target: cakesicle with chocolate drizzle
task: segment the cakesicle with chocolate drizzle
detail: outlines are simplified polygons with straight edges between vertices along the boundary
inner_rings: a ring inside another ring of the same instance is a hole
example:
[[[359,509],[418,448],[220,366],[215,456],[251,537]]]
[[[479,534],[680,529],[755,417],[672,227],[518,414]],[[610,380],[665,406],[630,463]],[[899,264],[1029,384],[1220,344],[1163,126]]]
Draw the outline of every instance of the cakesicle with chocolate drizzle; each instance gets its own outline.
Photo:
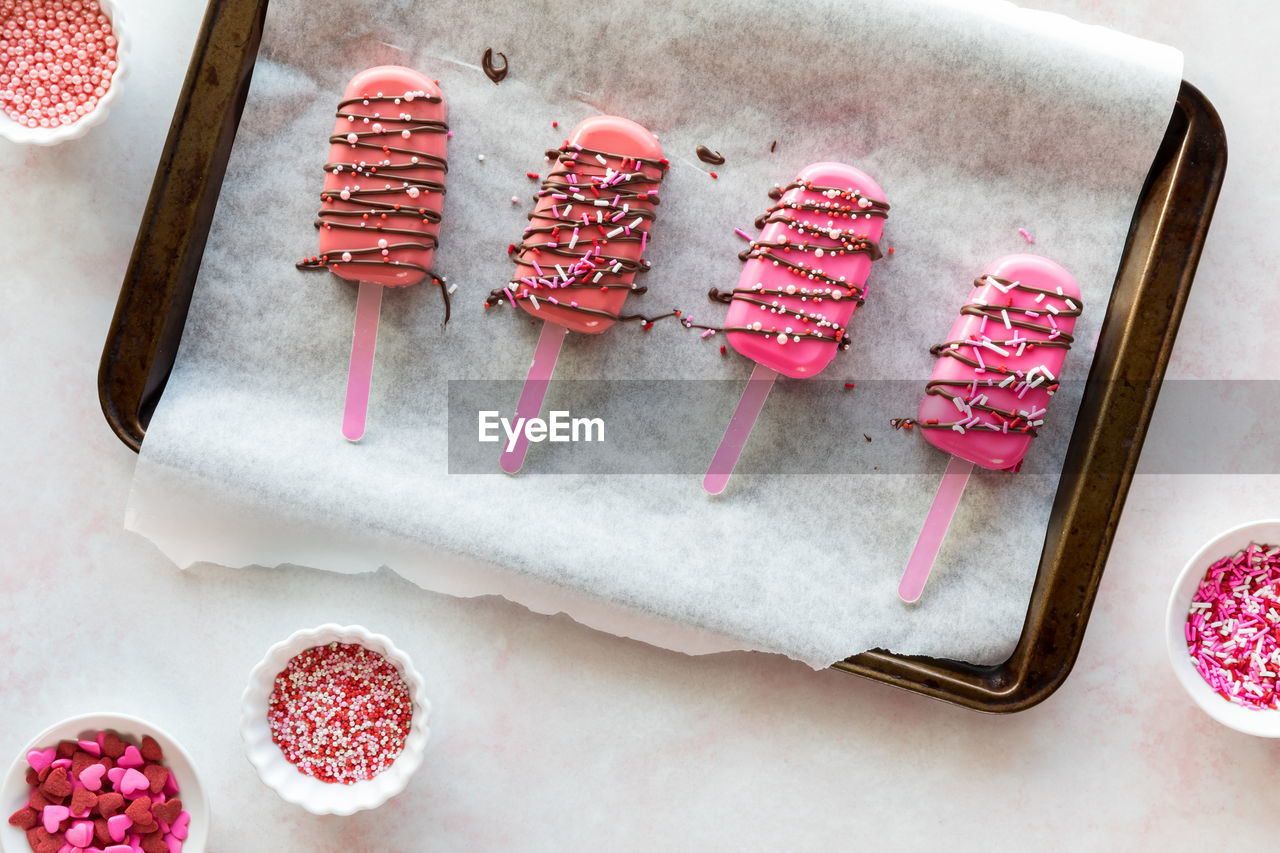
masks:
[[[580,121],[561,148],[547,153],[554,162],[539,191],[521,242],[514,252],[515,274],[506,286],[492,292],[485,306],[508,300],[544,322],[530,371],[517,407],[517,418],[531,419],[538,415],[566,333],[601,334],[620,320],[653,320],[640,314],[621,314],[628,295],[646,290],[633,282],[636,274],[649,268],[642,256],[658,199],[657,189],[668,165],[656,136],[636,122],[615,116],[596,116]],[[522,431],[513,447],[501,455],[502,470],[515,474],[523,465],[528,443]]]
[[[755,221],[761,233],[740,256],[745,262],[738,284],[730,294],[712,290],[711,298],[730,304],[723,330],[734,349],[757,363],[704,479],[704,489],[713,495],[723,492],[777,375],[806,379],[824,370],[839,349],[848,349],[847,326],[854,311],[865,302],[865,283],[873,260],[881,257],[878,241],[890,208],[879,185],[861,171],[842,163],[822,162],[805,167],[791,184],[771,191],[776,203]],[[711,329],[686,320],[686,327]]]
[[[301,270],[326,270],[359,286],[342,434],[351,442],[363,438],[383,288],[413,285],[430,277],[440,286],[445,303],[445,323],[449,317],[449,298],[441,280],[432,273],[445,190],[447,133],[446,105],[437,84],[417,71],[400,66],[378,66],[359,73],[349,82],[337,110],[316,226],[319,230],[319,254],[297,264]]]
[[[1000,258],[974,281],[974,291],[951,328],[947,341],[930,350],[938,358],[916,418],[894,421],[895,427],[918,428],[927,442],[953,455],[899,585],[899,596],[908,603],[918,600],[974,465],[996,470],[1017,470],[1044,420],[1049,400],[1057,389],[1061,371],[1082,306],[1079,288],[1071,275],[1059,265],[1041,256],[1021,254]]]

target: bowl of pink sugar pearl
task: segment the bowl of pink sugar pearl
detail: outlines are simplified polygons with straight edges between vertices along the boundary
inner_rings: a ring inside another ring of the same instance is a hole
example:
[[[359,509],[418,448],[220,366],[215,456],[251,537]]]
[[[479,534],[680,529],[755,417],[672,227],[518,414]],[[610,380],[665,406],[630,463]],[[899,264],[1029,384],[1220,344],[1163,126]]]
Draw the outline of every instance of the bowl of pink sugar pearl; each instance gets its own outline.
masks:
[[[241,702],[241,732],[249,759],[264,782],[283,799],[316,814],[346,815],[376,807],[402,791],[423,761],[428,735],[427,719],[430,709],[420,677],[408,656],[386,637],[359,626],[327,624],[299,631],[271,647],[253,670]]]
[[[128,39],[118,0],[0,0],[0,136],[19,144],[52,145],[79,137],[105,118],[128,71]]]
[[[1166,614],[1166,632],[1169,654],[1176,677],[1197,705],[1218,722],[1243,733],[1264,737],[1280,737],[1280,520],[1264,520],[1229,529],[1203,546],[1185,565],[1171,593]]]

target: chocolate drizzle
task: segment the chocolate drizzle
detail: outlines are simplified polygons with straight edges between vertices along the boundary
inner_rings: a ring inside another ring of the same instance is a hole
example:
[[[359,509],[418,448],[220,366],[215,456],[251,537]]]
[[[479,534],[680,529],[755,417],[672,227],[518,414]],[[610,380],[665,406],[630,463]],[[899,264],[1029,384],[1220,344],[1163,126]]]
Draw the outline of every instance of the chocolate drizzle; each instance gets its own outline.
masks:
[[[505,54],[500,52],[496,55],[502,59],[502,66],[495,66],[493,61],[494,53],[493,48],[486,48],[482,57],[482,68],[487,77],[496,85],[500,83],[508,74],[509,66]]]
[[[305,271],[337,270],[341,267],[382,267],[388,264],[422,272],[440,286],[445,305],[445,323],[450,318],[450,298],[442,280],[426,267],[399,256],[408,251],[430,251],[438,248],[438,236],[429,230],[440,223],[439,211],[413,205],[420,196],[446,193],[443,177],[447,171],[447,159],[412,145],[425,134],[448,134],[448,125],[444,120],[415,118],[405,111],[386,116],[376,109],[364,110],[376,104],[392,104],[399,109],[415,100],[437,105],[443,100],[438,96],[419,91],[395,95],[370,95],[339,101],[336,116],[370,129],[330,135],[329,144],[347,144],[353,153],[352,160],[325,163],[325,173],[344,174],[369,182],[382,181],[380,186],[361,186],[321,191],[322,206],[314,223],[316,228],[364,231],[377,238],[374,243],[344,249],[338,258],[328,254],[303,259],[295,265]],[[382,155],[377,161],[359,159],[357,152],[363,149]],[[439,173],[439,178],[397,173],[424,171]],[[392,241],[388,236],[411,238]]]
[[[874,217],[888,218],[888,202],[867,197],[855,189],[817,185],[797,180],[785,187],[774,187],[768,195],[779,202],[755,220],[757,229],[776,221],[798,235],[800,239],[753,240],[738,256],[743,262],[755,258],[792,273],[800,280],[817,286],[789,284],[784,287],[767,287],[761,283],[724,292],[712,287],[708,294],[710,300],[724,304],[739,301],[754,305],[784,320],[794,319],[802,325],[798,332],[782,331],[758,321],[747,326],[718,327],[694,323],[687,317],[683,322],[687,328],[753,334],[784,341],[789,333],[791,342],[822,341],[847,349],[850,341],[845,328],[832,323],[818,307],[825,301],[853,300],[856,309],[864,303],[865,288],[825,273],[820,266],[823,257],[860,253],[868,255],[873,261],[881,257],[878,242],[855,230],[856,220]],[[801,211],[823,214],[832,220],[848,219],[850,226],[821,228],[799,217]],[[814,262],[786,257],[792,253],[814,258]],[[796,307],[795,300],[815,305],[813,309]]]
[[[705,145],[698,145],[696,149],[696,154],[701,161],[712,165],[723,165],[726,161],[724,157],[717,151],[713,151]]]
[[[533,274],[511,279],[505,287],[491,291],[485,306],[525,300],[538,311],[544,302],[557,308],[616,321],[637,320],[647,324],[680,313],[675,311],[656,317],[634,314],[616,314],[602,309],[578,304],[574,297],[579,292],[624,289],[641,295],[648,289],[633,283],[632,276],[650,269],[647,260],[610,253],[609,245],[639,244],[642,252],[659,198],[656,190],[668,166],[667,160],[625,156],[567,143],[545,153],[554,163],[535,197],[536,203],[520,243],[511,253],[514,262],[531,270]]]
[[[1028,409],[1003,408],[992,403],[984,390],[1002,389],[1021,398],[1028,390],[1041,389],[1051,398],[1059,386],[1058,380],[1041,365],[1026,371],[1011,369],[998,361],[1003,358],[1016,357],[1036,348],[1070,348],[1075,337],[1056,328],[1056,317],[1080,317],[1083,308],[1080,298],[1064,296],[1061,291],[1038,288],[993,275],[983,275],[974,280],[974,287],[991,287],[1006,295],[1011,289],[1030,294],[1039,299],[1035,307],[1019,307],[1008,304],[1000,305],[976,296],[961,309],[961,314],[982,317],[985,325],[992,324],[1011,333],[1009,337],[994,339],[984,334],[970,336],[968,340],[948,341],[931,347],[930,353],[939,358],[953,358],[980,373],[993,374],[988,379],[931,379],[926,385],[926,394],[942,397],[955,403],[960,419],[953,421],[921,421],[911,418],[898,418],[891,421],[895,429],[910,428],[954,430],[963,433],[969,430],[1036,437],[1046,411],[1032,406]],[[1034,337],[1021,334],[1019,330],[1034,332]],[[981,356],[984,351],[990,352],[990,360]]]

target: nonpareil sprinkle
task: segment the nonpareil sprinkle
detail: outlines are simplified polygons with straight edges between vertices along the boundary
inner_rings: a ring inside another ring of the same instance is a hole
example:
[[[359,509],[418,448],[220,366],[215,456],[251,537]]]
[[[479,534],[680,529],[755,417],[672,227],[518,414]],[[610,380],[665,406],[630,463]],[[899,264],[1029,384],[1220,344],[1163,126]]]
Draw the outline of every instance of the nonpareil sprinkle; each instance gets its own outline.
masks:
[[[1192,599],[1184,630],[1189,652],[1198,671],[1210,686],[1226,699],[1252,709],[1280,709],[1279,683],[1280,669],[1280,547],[1251,543],[1247,548],[1214,563],[1201,581]]]
[[[300,772],[325,782],[349,784],[370,779],[390,766],[403,749],[412,722],[412,701],[409,688],[400,673],[385,657],[358,644],[333,643],[308,649],[291,659],[284,670],[277,675],[268,703],[268,720],[275,743]]]

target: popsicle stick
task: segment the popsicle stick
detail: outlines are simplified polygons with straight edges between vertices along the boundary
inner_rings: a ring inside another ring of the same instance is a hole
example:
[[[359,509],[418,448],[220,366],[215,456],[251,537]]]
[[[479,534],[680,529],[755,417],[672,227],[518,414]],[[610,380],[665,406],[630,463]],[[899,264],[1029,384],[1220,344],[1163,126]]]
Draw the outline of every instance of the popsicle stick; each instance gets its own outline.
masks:
[[[345,438],[353,442],[359,441],[365,432],[366,418],[378,329],[383,288],[379,283],[362,281],[359,285],[342,432]]]
[[[568,329],[556,323],[545,322],[535,349],[533,361],[517,407],[517,424],[522,424],[540,413],[548,386],[551,379],[561,346]],[[516,474],[521,470],[528,447],[528,438],[521,428],[510,451],[504,450],[500,462],[501,469],[509,474]]]
[[[713,458],[703,482],[704,488],[710,494],[717,495],[724,491],[752,429],[760,413],[778,373],[772,369],[760,364],[756,364],[742,397],[730,421],[723,438]]]
[[[927,581],[936,558],[974,466],[972,462],[952,455],[899,585],[898,594],[903,601],[910,603],[918,600]]]

